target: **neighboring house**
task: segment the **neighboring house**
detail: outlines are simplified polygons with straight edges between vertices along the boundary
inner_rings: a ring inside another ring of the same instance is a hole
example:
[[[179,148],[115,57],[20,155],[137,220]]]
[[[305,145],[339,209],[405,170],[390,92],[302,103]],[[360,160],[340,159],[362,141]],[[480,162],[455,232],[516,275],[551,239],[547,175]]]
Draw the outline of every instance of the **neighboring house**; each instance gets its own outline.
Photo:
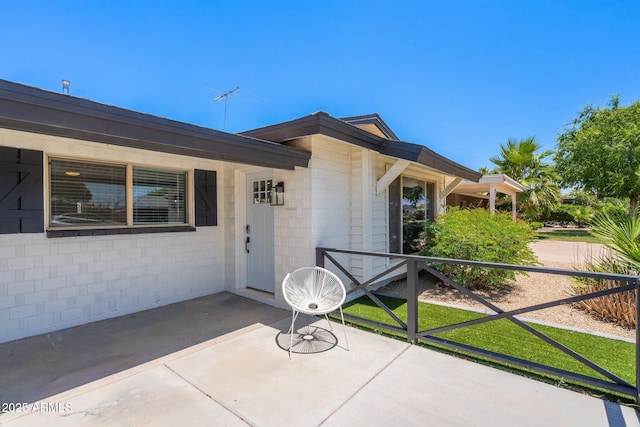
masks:
[[[464,180],[477,182],[482,175],[418,145],[400,141],[377,115],[338,119],[321,112],[292,121],[237,134],[221,132],[0,80],[0,342],[8,341],[164,305],[226,290],[276,306],[284,306],[280,284],[286,273],[302,265],[314,265],[316,246],[398,253],[403,247],[403,207],[410,198],[413,216],[422,215],[425,221],[444,209],[446,196]],[[368,277],[384,268],[382,262],[354,256],[343,259],[356,277]]]

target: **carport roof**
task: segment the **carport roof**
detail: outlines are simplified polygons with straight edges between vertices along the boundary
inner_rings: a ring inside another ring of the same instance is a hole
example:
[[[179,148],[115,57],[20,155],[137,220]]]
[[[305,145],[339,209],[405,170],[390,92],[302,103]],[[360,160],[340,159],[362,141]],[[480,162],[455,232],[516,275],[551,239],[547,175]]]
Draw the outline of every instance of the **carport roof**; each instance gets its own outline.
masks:
[[[464,181],[457,186],[452,192],[458,194],[470,195],[476,197],[482,197],[480,193],[489,193],[492,185],[496,188],[497,191],[506,194],[513,194],[525,191],[526,187],[517,181],[504,174],[489,174],[484,176],[477,182]]]
[[[0,79],[0,127],[15,130],[70,138],[167,153],[282,169],[292,169],[297,166],[307,167],[310,156],[308,152],[283,145],[246,136],[228,133],[129,110],[63,94],[48,91]]]

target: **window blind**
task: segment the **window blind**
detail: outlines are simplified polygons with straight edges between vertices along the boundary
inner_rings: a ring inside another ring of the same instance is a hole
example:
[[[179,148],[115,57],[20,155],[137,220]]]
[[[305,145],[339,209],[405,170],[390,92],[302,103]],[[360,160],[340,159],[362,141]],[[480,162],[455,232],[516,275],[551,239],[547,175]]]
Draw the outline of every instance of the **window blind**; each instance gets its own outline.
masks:
[[[181,172],[139,167],[133,167],[133,224],[183,224],[187,222],[186,213],[186,172]]]

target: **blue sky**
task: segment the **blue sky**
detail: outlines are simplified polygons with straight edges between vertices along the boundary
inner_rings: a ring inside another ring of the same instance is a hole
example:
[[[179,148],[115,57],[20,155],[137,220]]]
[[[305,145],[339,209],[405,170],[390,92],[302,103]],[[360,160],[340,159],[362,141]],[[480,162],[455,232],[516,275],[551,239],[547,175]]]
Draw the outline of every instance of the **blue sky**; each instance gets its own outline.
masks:
[[[59,92],[62,78],[71,80],[71,95],[221,130],[224,122],[224,102],[213,99],[237,86],[241,88],[229,98],[225,131],[237,132],[293,119],[321,110],[337,117],[378,112],[402,140],[422,144],[472,169],[491,165],[489,160],[509,138],[536,136],[546,149],[554,148],[557,135],[587,103],[604,106],[613,94],[619,94],[624,106],[640,98],[640,1],[549,0],[457,1],[187,1],[4,1],[0,18],[0,78]]]

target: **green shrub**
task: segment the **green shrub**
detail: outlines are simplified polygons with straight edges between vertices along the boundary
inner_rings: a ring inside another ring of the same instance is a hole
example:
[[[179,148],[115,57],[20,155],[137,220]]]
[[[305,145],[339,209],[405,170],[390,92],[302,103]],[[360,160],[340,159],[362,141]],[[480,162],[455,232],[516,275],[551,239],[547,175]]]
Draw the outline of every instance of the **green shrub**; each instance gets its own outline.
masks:
[[[452,209],[445,214],[440,215],[431,227],[433,235],[432,246],[426,248],[422,254],[427,256],[523,265],[534,265],[537,260],[528,244],[533,238],[533,230],[523,221],[513,222],[510,214],[491,214],[483,209],[468,210]],[[434,267],[456,281],[470,288],[507,286],[515,277],[514,271],[497,269],[445,264],[434,264]]]
[[[541,222],[537,221],[533,221],[528,223],[532,230],[537,230],[543,228],[544,224]]]
[[[623,205],[614,203],[608,203],[606,204],[605,204],[600,213],[607,215],[622,215],[629,214],[629,208],[627,203],[627,205]]]
[[[584,227],[588,226],[591,222],[595,214],[595,210],[589,206],[576,205],[569,211],[573,218],[573,222],[580,227]]]
[[[574,205],[559,205],[547,213],[547,217],[546,220],[558,223],[562,225],[566,225],[573,222],[574,218],[572,214],[572,210],[574,209]]]

